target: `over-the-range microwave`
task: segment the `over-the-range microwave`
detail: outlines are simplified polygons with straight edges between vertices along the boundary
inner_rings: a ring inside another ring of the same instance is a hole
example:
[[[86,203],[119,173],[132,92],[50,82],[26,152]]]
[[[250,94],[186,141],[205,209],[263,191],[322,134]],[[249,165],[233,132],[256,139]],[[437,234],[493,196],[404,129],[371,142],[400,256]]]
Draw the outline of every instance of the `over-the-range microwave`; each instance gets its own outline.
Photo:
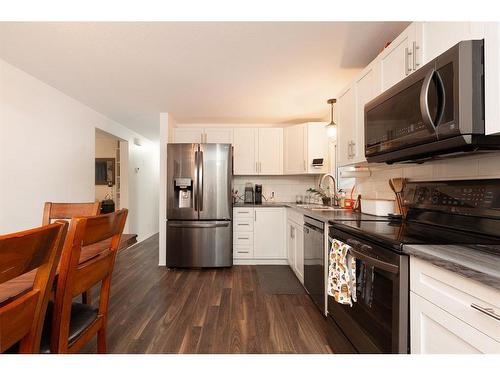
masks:
[[[391,163],[405,161],[423,161],[433,157],[483,149],[500,149],[500,136],[485,136],[484,103],[484,40],[470,40],[460,42],[365,105],[365,155],[368,162],[382,162]]]

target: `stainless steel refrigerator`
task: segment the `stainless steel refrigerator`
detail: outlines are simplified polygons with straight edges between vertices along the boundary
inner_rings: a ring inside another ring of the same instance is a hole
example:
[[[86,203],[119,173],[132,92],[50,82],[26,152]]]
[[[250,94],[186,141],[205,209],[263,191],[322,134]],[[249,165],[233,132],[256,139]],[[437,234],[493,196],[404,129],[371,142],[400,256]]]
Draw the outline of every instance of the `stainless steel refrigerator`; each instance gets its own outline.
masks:
[[[166,266],[171,267],[225,267],[232,266],[233,261],[232,248],[232,199],[231,195],[232,175],[232,149],[230,144],[167,144],[167,243]]]

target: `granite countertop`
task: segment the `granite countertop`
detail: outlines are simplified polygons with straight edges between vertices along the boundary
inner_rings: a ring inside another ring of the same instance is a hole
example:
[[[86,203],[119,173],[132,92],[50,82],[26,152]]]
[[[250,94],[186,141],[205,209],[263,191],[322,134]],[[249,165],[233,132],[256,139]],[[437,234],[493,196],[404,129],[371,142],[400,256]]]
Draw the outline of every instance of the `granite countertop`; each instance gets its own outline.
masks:
[[[326,211],[316,210],[300,207],[295,203],[289,202],[264,202],[261,204],[247,204],[241,202],[233,204],[233,207],[288,207],[297,210],[303,214],[326,223],[338,221],[370,220],[378,220],[387,221],[388,217],[377,216],[355,212],[345,209],[340,209],[333,211]]]
[[[441,267],[500,290],[500,246],[496,245],[403,245],[403,251],[407,254],[420,258]]]

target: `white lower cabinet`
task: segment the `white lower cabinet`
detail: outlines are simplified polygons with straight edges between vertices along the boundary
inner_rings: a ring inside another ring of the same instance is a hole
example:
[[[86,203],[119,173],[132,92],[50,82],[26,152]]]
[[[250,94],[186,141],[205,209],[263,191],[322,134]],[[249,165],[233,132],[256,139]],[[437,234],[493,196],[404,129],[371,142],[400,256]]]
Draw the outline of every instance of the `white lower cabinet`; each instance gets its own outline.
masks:
[[[287,258],[289,266],[294,272],[302,284],[304,282],[304,278],[303,274],[304,270],[304,255],[303,232],[303,216],[297,213],[291,209],[287,209]]]
[[[410,257],[410,316],[411,338],[411,353],[431,354],[436,353],[500,353],[500,320],[488,314],[488,310],[492,313],[500,316],[500,291],[463,277],[455,273],[433,265],[428,262],[412,257]]]
[[[236,264],[240,263],[249,264],[286,264],[285,241],[285,207],[238,207],[233,209],[233,257]]]

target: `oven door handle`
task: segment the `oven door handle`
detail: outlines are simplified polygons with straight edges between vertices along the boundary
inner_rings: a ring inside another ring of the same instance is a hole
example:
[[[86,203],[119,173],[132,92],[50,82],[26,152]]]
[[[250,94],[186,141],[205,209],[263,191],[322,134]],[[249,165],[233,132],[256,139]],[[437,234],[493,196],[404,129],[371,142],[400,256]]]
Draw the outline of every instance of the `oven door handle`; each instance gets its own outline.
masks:
[[[354,257],[367,263],[373,266],[386,271],[390,273],[397,274],[399,273],[399,266],[377,259],[365,254],[360,251],[355,249],[355,247],[361,247],[361,248],[365,247],[370,248],[369,246],[361,244],[359,241],[353,240],[347,240],[347,243],[350,247],[349,251]]]

